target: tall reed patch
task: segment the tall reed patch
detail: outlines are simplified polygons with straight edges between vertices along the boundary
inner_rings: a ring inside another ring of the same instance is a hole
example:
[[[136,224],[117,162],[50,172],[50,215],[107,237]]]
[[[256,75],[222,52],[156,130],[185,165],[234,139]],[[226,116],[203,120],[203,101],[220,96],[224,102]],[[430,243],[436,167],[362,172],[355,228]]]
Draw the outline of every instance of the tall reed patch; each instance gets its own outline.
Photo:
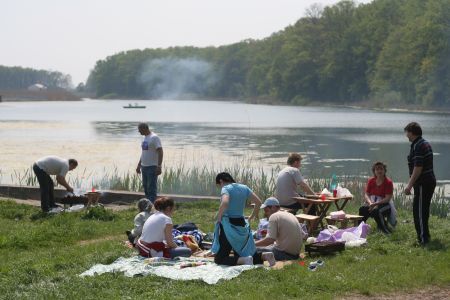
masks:
[[[269,169],[253,167],[247,160],[224,168],[213,166],[196,166],[188,168],[181,164],[177,167],[163,168],[163,172],[158,181],[158,192],[164,194],[179,194],[205,196],[217,196],[221,192],[215,184],[215,177],[218,172],[230,172],[236,181],[247,185],[263,200],[274,195],[275,190],[276,178],[280,168],[276,167]],[[141,176],[135,172],[120,172],[116,167],[111,170],[103,170],[101,177],[85,169],[76,176],[69,176],[69,184],[83,192],[94,188],[98,190],[120,190],[143,192]],[[338,181],[341,186],[347,188],[353,194],[354,198],[346,207],[354,212],[364,201],[364,194],[367,177],[357,176],[338,176]],[[437,187],[430,208],[431,214],[441,217],[450,217],[450,204],[449,199],[445,197],[444,187]],[[312,173],[307,179],[314,192],[319,192],[330,186],[331,180],[330,172]],[[405,185],[401,183],[395,186],[393,200],[397,208],[412,210],[413,196],[406,196],[403,192]],[[14,184],[26,186],[34,186],[38,185],[35,175],[30,168],[23,171],[15,171],[11,178]]]

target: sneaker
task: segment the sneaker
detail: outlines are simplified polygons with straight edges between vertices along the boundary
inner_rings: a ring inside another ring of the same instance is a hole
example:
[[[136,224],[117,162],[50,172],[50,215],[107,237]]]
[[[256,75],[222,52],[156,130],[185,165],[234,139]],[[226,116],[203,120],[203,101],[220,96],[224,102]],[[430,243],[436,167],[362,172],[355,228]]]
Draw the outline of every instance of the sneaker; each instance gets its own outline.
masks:
[[[310,262],[309,266],[312,267],[310,266],[321,267],[324,265],[324,261],[320,260],[315,261],[311,262]]]
[[[53,214],[57,214],[62,212],[64,210],[60,207],[54,207],[48,211],[48,213]]]
[[[310,265],[309,267],[308,265],[308,270],[311,271],[316,271],[317,267],[316,265]]]
[[[237,264],[242,265],[253,265],[253,258],[252,256],[248,256],[246,257],[239,257]]]
[[[261,256],[263,260],[268,262],[270,267],[274,266],[276,263],[276,259],[275,261],[274,254],[271,252],[263,252]]]

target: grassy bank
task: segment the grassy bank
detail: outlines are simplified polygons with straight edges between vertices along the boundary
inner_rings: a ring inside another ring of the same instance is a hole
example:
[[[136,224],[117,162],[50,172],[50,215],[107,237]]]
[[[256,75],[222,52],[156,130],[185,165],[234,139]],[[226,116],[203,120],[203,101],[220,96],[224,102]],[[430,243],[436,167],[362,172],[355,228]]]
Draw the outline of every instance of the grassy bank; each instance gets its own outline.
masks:
[[[411,213],[407,211],[400,211],[399,224],[396,231],[389,237],[375,232],[368,237],[368,247],[347,250],[335,256],[322,257],[326,266],[313,273],[296,263],[281,270],[270,270],[258,269],[245,272],[235,279],[211,286],[199,281],[175,281],[155,276],[128,278],[119,273],[80,279],[79,274],[98,263],[108,264],[121,256],[131,256],[134,252],[121,245],[125,237],[123,231],[131,227],[134,210],[106,213],[95,211],[88,214],[83,212],[50,216],[41,215],[38,208],[16,204],[11,201],[0,201],[0,296],[5,299],[97,299],[101,298],[122,299],[152,298],[165,299],[183,298],[198,299],[226,298],[257,299],[303,298],[328,299],[349,294],[375,295],[421,288],[427,286],[450,286],[450,220],[431,216],[430,225],[433,238],[431,244],[425,248],[417,247],[413,244],[415,236]],[[203,231],[212,231],[212,222],[218,203],[202,202],[193,204],[179,204],[175,213],[174,222],[195,221]]]

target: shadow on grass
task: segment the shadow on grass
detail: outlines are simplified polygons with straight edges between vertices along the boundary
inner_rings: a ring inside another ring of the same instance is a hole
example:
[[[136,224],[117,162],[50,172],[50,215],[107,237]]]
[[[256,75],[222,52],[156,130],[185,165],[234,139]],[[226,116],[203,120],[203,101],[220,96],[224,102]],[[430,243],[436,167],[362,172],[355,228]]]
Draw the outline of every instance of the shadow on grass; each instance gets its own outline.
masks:
[[[448,246],[441,241],[442,240],[436,239],[435,240],[431,240],[425,247],[425,249],[432,251],[441,251],[443,252],[447,250]]]
[[[55,215],[47,213],[40,211],[32,214],[31,213],[30,220],[32,221],[36,221],[49,219],[53,217]]]

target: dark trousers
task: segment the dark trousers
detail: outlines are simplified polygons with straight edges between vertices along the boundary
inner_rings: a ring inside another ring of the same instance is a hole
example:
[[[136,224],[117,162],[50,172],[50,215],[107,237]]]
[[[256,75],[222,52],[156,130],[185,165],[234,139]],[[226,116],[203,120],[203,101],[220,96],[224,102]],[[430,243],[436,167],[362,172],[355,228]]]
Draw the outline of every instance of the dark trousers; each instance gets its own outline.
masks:
[[[368,206],[364,206],[360,207],[359,211],[359,215],[363,217],[362,221],[366,222],[369,217],[375,218],[374,219],[377,225],[377,228],[385,233],[390,233],[390,230],[386,222],[385,217],[389,216],[391,211],[389,203],[385,203],[380,205],[379,205],[374,208],[370,211]]]
[[[215,256],[214,260],[216,264],[232,266],[236,265],[238,260],[240,256],[234,250],[234,256],[230,256],[230,253],[233,249],[226,236],[223,227],[220,223],[220,229],[219,240],[220,248],[218,252]],[[245,227],[245,218],[229,218],[231,224],[238,226]],[[253,256],[253,260],[254,264],[262,264],[263,262],[260,253],[255,252]]]
[[[299,209],[303,209],[306,204],[302,204],[297,202],[296,203],[289,205],[281,205],[281,207],[286,208],[292,210],[296,210],[292,212],[295,214],[296,214]],[[316,205],[312,205],[309,211],[308,210],[308,215],[316,215]]]
[[[41,198],[41,208],[43,212],[48,212],[51,208],[55,206],[54,195],[54,185],[53,181],[49,175],[36,164],[33,165],[33,170],[36,176],[40,186]]]
[[[429,226],[428,226],[430,206],[432,197],[435,189],[436,184],[434,181],[429,183],[419,184],[414,186],[413,214],[415,227],[417,234],[418,241],[423,244],[428,243],[430,239]]]

